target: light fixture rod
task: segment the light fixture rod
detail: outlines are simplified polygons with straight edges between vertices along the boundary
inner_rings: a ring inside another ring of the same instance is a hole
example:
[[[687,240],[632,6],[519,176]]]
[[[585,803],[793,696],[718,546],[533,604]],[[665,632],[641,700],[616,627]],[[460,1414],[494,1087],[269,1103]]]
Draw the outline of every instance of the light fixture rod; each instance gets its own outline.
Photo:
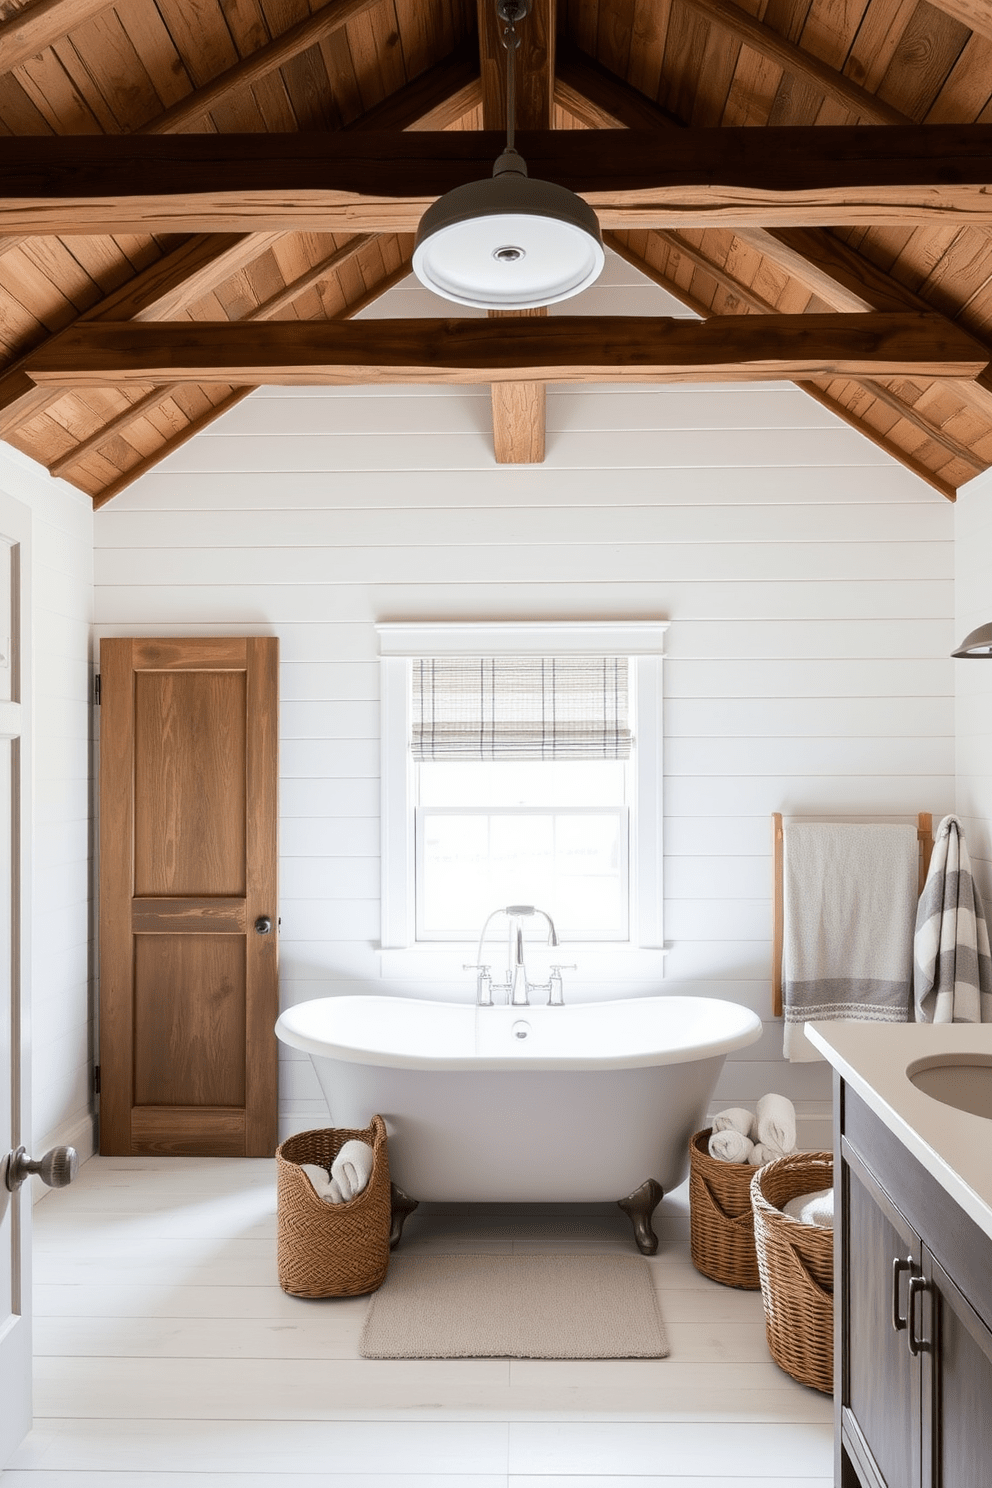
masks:
[[[508,153],[515,150],[516,74],[515,64],[516,52],[520,45],[520,40],[516,33],[515,26],[517,21],[522,19],[528,14],[531,7],[531,0],[497,0],[497,14],[504,23],[502,40],[507,53],[507,96],[506,149]]]

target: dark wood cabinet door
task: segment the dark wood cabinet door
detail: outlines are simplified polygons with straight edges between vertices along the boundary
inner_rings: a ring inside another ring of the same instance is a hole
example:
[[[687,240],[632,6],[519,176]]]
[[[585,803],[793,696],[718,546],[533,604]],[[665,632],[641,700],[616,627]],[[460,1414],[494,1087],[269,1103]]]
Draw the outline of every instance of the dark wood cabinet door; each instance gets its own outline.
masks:
[[[843,1347],[841,1419],[845,1445],[867,1488],[919,1488],[921,1456],[920,1383],[919,1362],[909,1352],[906,1324],[909,1274],[921,1275],[922,1249],[919,1237],[857,1157],[849,1155],[841,1166],[845,1188],[842,1215],[846,1275],[843,1296]]]
[[[923,1488],[987,1488],[992,1479],[992,1334],[939,1264],[925,1251],[924,1262],[927,1290],[919,1297],[917,1330],[922,1338],[924,1440],[927,1444],[923,1465]]]
[[[276,1045],[273,1028],[278,1013],[277,784],[278,642],[272,638],[124,639],[101,642],[100,820],[100,989],[101,1151],[106,1154],[270,1155],[276,1144]]]

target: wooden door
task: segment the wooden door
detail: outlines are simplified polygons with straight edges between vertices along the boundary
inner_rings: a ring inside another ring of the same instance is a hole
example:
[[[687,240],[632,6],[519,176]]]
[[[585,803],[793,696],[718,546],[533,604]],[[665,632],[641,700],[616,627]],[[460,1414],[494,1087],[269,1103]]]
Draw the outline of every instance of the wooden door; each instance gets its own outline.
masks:
[[[31,1293],[30,1256],[31,1183],[9,1191],[5,1181],[9,1156],[19,1145],[30,1146],[28,976],[22,950],[29,942],[30,751],[26,748],[29,713],[30,652],[28,592],[31,513],[23,504],[0,492],[0,1471],[31,1425]]]
[[[276,1044],[273,1028],[278,1012],[277,817],[277,640],[273,638],[121,639],[101,642],[100,813],[100,985],[101,1153],[270,1156],[276,1145]]]

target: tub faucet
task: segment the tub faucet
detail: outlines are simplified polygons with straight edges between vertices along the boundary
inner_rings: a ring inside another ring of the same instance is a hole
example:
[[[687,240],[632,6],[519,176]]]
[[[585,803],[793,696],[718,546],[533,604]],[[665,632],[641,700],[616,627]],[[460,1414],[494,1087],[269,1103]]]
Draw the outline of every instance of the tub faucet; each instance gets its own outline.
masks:
[[[563,1001],[560,968],[556,967],[547,983],[533,984],[529,982],[525,962],[522,920],[539,914],[548,924],[548,945],[556,948],[559,943],[553,920],[547,912],[530,905],[510,905],[492,912],[487,918],[481,932],[476,963],[464,968],[477,971],[477,1001],[479,1005],[488,1006],[493,1005],[493,992],[505,993],[508,1003],[513,1006],[528,1006],[531,991],[547,992],[550,1005],[560,1005]],[[506,982],[493,984],[490,973],[490,967],[482,962],[483,946],[490,924],[499,915],[504,915],[508,921],[507,969]]]

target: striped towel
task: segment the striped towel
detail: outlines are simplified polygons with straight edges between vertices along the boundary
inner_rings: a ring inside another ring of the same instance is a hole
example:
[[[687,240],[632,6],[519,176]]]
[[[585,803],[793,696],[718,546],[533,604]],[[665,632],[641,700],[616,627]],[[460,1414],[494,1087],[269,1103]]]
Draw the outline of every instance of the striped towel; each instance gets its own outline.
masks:
[[[784,1057],[794,1062],[820,1058],[802,1030],[806,1020],[859,1020],[907,1023],[912,1015],[913,929],[917,903],[919,851],[916,828],[889,824],[795,823],[784,828],[784,936],[783,941]]]
[[[969,856],[960,820],[951,814],[940,821],[928,873],[918,909],[914,948],[914,997],[917,1022],[960,1023],[992,1022],[992,959],[983,903],[972,876]]]

